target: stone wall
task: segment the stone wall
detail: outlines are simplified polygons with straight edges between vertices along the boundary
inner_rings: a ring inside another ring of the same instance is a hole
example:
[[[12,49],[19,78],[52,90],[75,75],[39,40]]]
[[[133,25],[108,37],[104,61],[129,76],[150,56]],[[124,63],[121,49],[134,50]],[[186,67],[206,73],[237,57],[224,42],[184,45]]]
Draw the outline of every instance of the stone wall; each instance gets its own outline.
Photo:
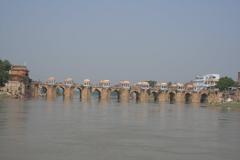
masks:
[[[26,85],[22,82],[16,81],[7,81],[9,82],[5,84],[5,87],[3,87],[3,92],[4,92],[10,95],[15,97],[24,96],[25,94],[26,89]]]

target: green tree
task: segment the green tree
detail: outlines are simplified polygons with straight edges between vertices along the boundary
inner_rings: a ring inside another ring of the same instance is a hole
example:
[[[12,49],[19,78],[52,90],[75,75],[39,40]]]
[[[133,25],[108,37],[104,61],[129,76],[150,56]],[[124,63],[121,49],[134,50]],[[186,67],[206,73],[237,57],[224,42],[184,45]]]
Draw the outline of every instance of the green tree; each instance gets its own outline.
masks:
[[[1,60],[0,58],[0,86],[4,86],[4,84],[8,81],[9,77],[9,75],[8,71],[10,70],[11,66],[10,62],[7,60]]]
[[[151,80],[146,81],[148,82],[150,87],[154,87],[156,85],[157,81]]]
[[[224,77],[220,78],[218,82],[217,83],[216,87],[219,88],[220,92],[221,91],[228,89],[228,87],[231,87],[235,85],[235,81],[232,79],[226,76],[227,77]]]

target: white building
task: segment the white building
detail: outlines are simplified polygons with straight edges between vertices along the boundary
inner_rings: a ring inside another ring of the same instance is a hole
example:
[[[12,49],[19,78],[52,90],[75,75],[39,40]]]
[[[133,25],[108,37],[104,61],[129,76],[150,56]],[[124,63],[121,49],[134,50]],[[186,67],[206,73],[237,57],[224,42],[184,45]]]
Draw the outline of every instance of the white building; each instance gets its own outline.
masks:
[[[216,86],[216,85],[220,78],[220,75],[218,74],[206,74],[208,75],[201,76],[197,75],[199,76],[196,76],[194,80],[193,79],[194,91],[201,91],[199,90],[210,88]]]
[[[150,88],[150,86],[148,82],[144,81],[141,81],[136,84],[136,85],[140,87],[142,89],[146,90]]]
[[[160,87],[160,90],[163,91],[167,91],[168,89],[168,84],[163,82],[161,82],[163,83],[159,82],[155,85],[158,87]]]
[[[129,89],[130,87],[130,82],[126,80],[122,80],[121,82],[120,80],[120,86],[125,89]]]
[[[180,92],[184,91],[184,84],[182,83],[177,83],[177,91]]]
[[[83,82],[83,86],[86,87],[90,87],[91,83],[92,82],[88,79],[85,79]]]
[[[55,85],[56,84],[56,80],[55,77],[49,77],[46,83],[49,85]]]
[[[110,86],[110,80],[100,80],[99,85],[100,87],[105,88],[109,88]]]
[[[73,84],[74,83],[72,78],[66,78],[64,81],[64,85],[68,87],[71,87]]]

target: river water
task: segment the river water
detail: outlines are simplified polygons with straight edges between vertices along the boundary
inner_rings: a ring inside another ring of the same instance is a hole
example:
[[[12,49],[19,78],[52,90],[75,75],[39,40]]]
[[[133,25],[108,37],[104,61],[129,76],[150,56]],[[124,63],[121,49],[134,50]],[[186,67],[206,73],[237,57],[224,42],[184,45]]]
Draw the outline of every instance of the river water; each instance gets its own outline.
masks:
[[[240,112],[229,109],[223,109],[190,104],[170,104],[148,103],[143,104],[134,102],[122,104],[113,101],[106,103],[94,101],[86,103],[81,102],[76,99],[67,102],[59,98],[53,101],[49,101],[42,99],[23,100],[3,99],[0,100],[0,159],[5,160],[99,160],[169,160],[240,160]]]

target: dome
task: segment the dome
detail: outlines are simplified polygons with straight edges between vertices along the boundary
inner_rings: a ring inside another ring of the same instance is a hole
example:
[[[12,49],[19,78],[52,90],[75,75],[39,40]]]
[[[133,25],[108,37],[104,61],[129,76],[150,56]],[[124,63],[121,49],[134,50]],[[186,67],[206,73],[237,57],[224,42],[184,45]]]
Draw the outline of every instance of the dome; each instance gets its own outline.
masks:
[[[49,77],[47,81],[47,84],[50,85],[54,85],[56,82],[55,77]]]
[[[184,84],[182,83],[177,83],[177,86],[184,86]]]
[[[48,81],[54,81],[55,79],[56,78],[52,76],[48,78]]]
[[[174,83],[170,85],[173,87],[177,87],[177,84]]]
[[[111,81],[109,80],[101,80],[100,83],[109,83]]]
[[[142,81],[138,82],[138,85],[149,85],[149,83],[145,81]]]
[[[124,80],[120,81],[121,84],[130,84],[130,81]]]
[[[73,81],[73,79],[71,78],[66,78],[65,81],[68,82]]]
[[[90,82],[90,80],[89,79],[85,79],[84,82]]]

